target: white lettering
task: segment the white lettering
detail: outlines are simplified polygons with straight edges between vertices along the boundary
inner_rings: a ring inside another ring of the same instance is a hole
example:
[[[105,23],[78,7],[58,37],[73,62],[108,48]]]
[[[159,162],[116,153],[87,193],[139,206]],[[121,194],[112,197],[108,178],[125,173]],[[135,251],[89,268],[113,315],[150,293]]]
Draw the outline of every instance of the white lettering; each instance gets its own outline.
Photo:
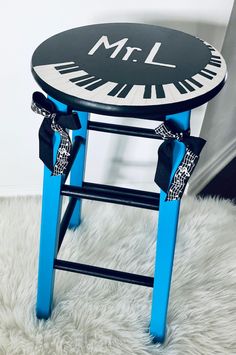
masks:
[[[158,62],[154,62],[153,60],[157,53],[160,48],[161,44],[160,42],[156,42],[148,55],[145,61],[146,64],[150,64],[162,66],[167,67],[176,68],[176,65],[162,63]]]
[[[137,47],[126,47],[127,52],[126,53],[122,59],[123,60],[125,61],[128,60],[133,51],[137,50],[138,51],[142,51],[142,49]]]
[[[108,38],[107,36],[102,36],[94,46],[89,52],[88,54],[92,56],[101,45],[104,45],[105,49],[109,49],[115,47],[117,47],[111,55],[110,58],[115,58],[116,56],[120,51],[128,40],[128,38],[124,38],[119,41],[116,42],[111,44],[109,43]]]

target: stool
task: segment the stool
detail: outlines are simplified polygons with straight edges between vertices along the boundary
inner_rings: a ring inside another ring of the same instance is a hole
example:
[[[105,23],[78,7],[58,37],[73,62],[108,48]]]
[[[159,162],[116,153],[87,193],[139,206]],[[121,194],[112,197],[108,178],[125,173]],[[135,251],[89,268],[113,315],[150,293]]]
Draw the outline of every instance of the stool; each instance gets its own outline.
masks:
[[[35,51],[32,58],[32,72],[36,81],[48,96],[47,100],[41,93],[34,93],[32,109],[45,116],[39,132],[40,144],[40,158],[45,162],[43,189],[37,303],[36,311],[37,317],[46,319],[50,316],[52,304],[55,269],[80,273],[149,287],[153,287],[152,307],[150,325],[150,332],[155,340],[162,342],[165,336],[166,320],[179,212],[181,197],[187,181],[196,163],[204,143],[200,138],[190,136],[190,113],[192,109],[207,102],[222,89],[226,78],[226,65],[220,53],[205,41],[182,32],[157,26],[131,23],[110,23],[93,25],[76,28],[58,34],[46,40]],[[68,228],[76,229],[81,223],[81,199],[86,199],[114,203],[155,210],[159,210],[155,268],[154,277],[133,274],[58,259],[57,254]],[[87,137],[88,130],[156,139],[164,139],[159,152],[158,165],[155,180],[161,188],[160,195],[156,193],[97,184],[84,181],[84,177]],[[93,121],[89,121],[89,112],[111,116],[132,117],[163,122],[156,130]],[[61,221],[61,215],[62,196],[69,196],[70,200]],[[72,129],[72,143],[68,134],[68,129]],[[65,183],[70,172],[70,183]]]

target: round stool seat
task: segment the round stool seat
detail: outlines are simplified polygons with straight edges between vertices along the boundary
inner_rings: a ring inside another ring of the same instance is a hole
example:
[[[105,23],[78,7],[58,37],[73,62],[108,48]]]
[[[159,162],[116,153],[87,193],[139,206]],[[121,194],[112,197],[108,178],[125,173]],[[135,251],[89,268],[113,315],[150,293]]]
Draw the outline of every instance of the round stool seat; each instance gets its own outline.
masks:
[[[65,31],[49,38],[36,49],[32,58],[32,72],[37,82],[46,93],[59,101],[68,105],[74,109],[108,115],[155,119],[160,115],[166,115],[190,110],[205,103],[215,96],[223,87],[226,77],[226,64],[220,53],[205,41],[182,32],[158,26],[130,23],[110,23],[80,27]]]

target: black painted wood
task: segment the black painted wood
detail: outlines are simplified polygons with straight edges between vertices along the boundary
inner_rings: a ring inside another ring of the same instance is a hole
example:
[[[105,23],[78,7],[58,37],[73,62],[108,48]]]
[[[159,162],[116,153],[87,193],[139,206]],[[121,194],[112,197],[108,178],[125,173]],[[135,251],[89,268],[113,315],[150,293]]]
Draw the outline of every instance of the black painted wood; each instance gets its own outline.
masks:
[[[46,93],[62,102],[71,106],[75,109],[104,114],[160,120],[162,115],[170,114],[192,109],[208,101],[218,93],[224,85],[226,74],[226,68],[224,60],[218,51],[210,45],[200,39],[182,32],[158,26],[130,23],[109,23],[81,27],[62,32],[48,39],[37,48],[32,57],[32,72],[36,80]]]
[[[106,123],[102,122],[89,121],[88,124],[88,129],[91,130],[102,132],[118,134],[131,136],[135,136],[143,138],[148,138],[161,140],[163,138],[161,138],[155,133],[154,129],[148,129],[139,127],[135,127],[123,125],[119,125]]]
[[[60,270],[73,272],[83,274],[90,276],[98,277],[116,281],[122,282],[144,286],[149,287],[153,287],[154,278],[152,277],[140,275],[124,272],[103,268],[90,265],[88,265],[57,259],[55,259],[54,264],[54,268]]]
[[[61,195],[63,195],[75,198],[81,198],[103,202],[108,202],[116,204],[120,204],[129,206],[142,208],[146,209],[157,210],[159,209],[159,194],[151,192],[147,192],[138,190],[124,188],[105,185],[96,184],[84,182],[82,188],[63,184],[61,190]]]

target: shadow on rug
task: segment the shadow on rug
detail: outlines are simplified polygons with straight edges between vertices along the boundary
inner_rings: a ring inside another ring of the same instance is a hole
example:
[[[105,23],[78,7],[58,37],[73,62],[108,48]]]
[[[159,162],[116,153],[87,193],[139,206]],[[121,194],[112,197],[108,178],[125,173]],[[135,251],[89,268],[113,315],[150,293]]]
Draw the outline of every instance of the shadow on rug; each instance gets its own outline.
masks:
[[[51,318],[47,321],[37,320],[35,314],[40,206],[40,198],[25,198],[1,199],[0,244],[0,354],[25,354],[36,355],[69,354],[143,355],[147,354],[190,355],[236,354],[236,240],[235,236],[236,224],[236,207],[229,202],[210,199],[198,200],[187,196],[182,202],[173,278],[170,300],[166,341],[163,345],[153,344],[148,332],[150,319],[151,289],[60,271],[56,273],[54,300],[54,307]],[[157,216],[155,212],[85,201],[83,207],[83,222],[77,232],[67,232],[58,258],[147,275],[153,275]]]

